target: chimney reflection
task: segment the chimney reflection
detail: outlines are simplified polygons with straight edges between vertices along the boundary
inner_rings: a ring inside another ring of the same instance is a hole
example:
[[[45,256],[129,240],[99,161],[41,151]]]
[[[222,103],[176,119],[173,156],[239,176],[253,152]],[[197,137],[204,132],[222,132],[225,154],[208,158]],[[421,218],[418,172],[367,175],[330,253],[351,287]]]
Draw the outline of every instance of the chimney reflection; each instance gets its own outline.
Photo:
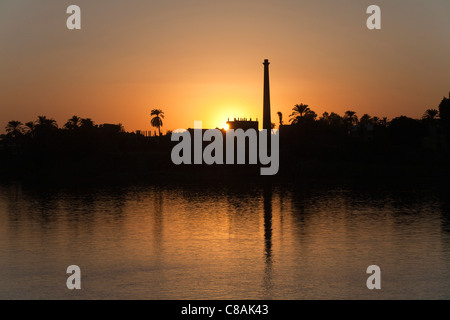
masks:
[[[264,251],[265,259],[264,280],[263,278],[266,297],[272,297],[271,290],[273,286],[272,281],[272,196],[273,194],[271,185],[265,185],[263,192],[264,221]]]
[[[266,185],[263,192],[264,210],[264,228],[265,250],[265,256],[267,262],[271,262],[272,256],[272,188],[270,185]]]

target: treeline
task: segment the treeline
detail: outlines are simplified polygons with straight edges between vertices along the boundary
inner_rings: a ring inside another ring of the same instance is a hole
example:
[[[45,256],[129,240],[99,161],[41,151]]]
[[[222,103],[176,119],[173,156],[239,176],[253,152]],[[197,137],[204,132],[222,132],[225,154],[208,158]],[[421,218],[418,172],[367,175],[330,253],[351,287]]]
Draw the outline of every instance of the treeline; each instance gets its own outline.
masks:
[[[289,118],[289,124],[284,124],[283,115],[278,112],[280,135],[280,167],[279,176],[295,177],[309,175],[315,177],[327,177],[335,175],[386,175],[390,169],[394,174],[409,167],[411,172],[431,172],[443,174],[450,173],[441,168],[450,168],[450,96],[443,98],[439,105],[425,111],[421,119],[400,116],[391,120],[365,114],[360,117],[353,111],[348,111],[343,115],[325,112],[319,117],[308,105],[302,104],[295,105]],[[71,175],[98,176],[104,174],[144,176],[174,172],[187,172],[191,174],[197,174],[196,170],[203,170],[206,166],[174,166],[171,161],[170,153],[175,142],[171,142],[170,132],[166,135],[148,137],[135,133],[126,132],[121,124],[103,124],[97,125],[90,119],[83,119],[73,115],[60,129],[55,120],[42,116],[33,122],[9,121],[6,126],[7,133],[0,137],[0,176],[13,176],[45,175],[64,176]],[[153,127],[162,126],[162,121],[154,121]],[[218,166],[219,170],[230,169]],[[153,116],[162,117],[160,112]]]
[[[343,115],[325,112],[320,118],[308,105],[302,104],[295,105],[289,119],[290,125],[283,125],[282,116],[279,112],[281,161],[280,172],[290,176],[331,176],[335,175],[364,176],[386,176],[403,175],[450,174],[450,150],[450,96],[443,99],[436,107],[426,110],[420,119],[416,119],[405,116],[400,116],[390,120],[365,114],[360,117],[353,111],[348,111]]]
[[[44,116],[38,116],[37,120],[24,123],[20,121],[9,121],[6,126],[6,134],[0,135],[1,142],[0,147],[12,153],[21,153],[31,149],[38,151],[43,149],[54,149],[60,151],[79,151],[80,147],[90,151],[107,150],[121,150],[121,144],[126,143],[125,147],[135,149],[139,147],[139,142],[153,140],[143,139],[142,135],[135,133],[129,133],[125,131],[122,124],[96,124],[89,118],[81,118],[77,116],[70,117],[61,129],[55,120]],[[135,141],[128,141],[131,139]]]
[[[296,128],[303,128],[308,130],[313,129],[319,129],[325,131],[332,131],[347,134],[354,132],[365,132],[380,129],[385,129],[389,127],[397,129],[404,129],[408,131],[414,127],[434,125],[440,126],[448,129],[450,121],[450,93],[449,98],[444,97],[439,105],[435,108],[429,109],[425,111],[421,119],[415,119],[404,116],[397,117],[389,121],[386,117],[381,118],[376,116],[372,116],[365,114],[359,118],[356,112],[350,110],[345,112],[343,116],[333,112],[329,113],[325,111],[320,118],[308,105],[302,103],[294,106],[289,121],[290,125]],[[284,124],[282,112],[278,112],[279,122],[281,128]]]
[[[40,115],[36,121],[24,123],[17,121],[10,121],[6,126],[6,134],[1,136],[0,145],[0,176],[25,177],[29,175],[77,175],[94,176],[106,172],[113,172],[126,174],[143,168],[144,163],[155,168],[163,162],[160,153],[167,153],[169,136],[145,137],[139,134],[126,132],[121,124],[96,124],[89,118],[84,119],[76,116],[71,117],[60,129],[55,120]]]

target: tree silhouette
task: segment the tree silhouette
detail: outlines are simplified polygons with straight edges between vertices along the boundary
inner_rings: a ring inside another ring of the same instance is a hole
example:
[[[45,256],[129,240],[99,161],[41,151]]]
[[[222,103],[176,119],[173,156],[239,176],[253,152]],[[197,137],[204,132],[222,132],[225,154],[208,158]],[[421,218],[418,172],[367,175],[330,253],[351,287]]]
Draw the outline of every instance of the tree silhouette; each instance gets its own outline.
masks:
[[[34,136],[35,128],[35,123],[32,121],[28,121],[30,122],[26,122],[25,125],[27,132],[28,135],[33,136]]]
[[[359,123],[362,131],[370,130],[369,129],[371,126],[373,130],[373,125],[375,120],[370,115],[366,114],[365,114],[360,118]]]
[[[277,114],[279,118],[279,124],[280,126],[283,125],[283,118],[282,120],[283,116],[281,112],[277,112]]]
[[[444,97],[440,103],[438,108],[439,110],[440,118],[445,121],[445,122],[450,121],[450,92],[448,98]]]
[[[303,119],[306,120],[315,121],[317,117],[317,114],[312,110],[307,110],[303,116]]]
[[[423,120],[435,120],[439,113],[439,111],[435,109],[430,109],[426,110],[422,117]]]
[[[325,124],[325,126],[327,126],[335,129],[341,127],[343,123],[343,120],[341,116],[333,112],[332,111],[330,115],[328,112],[324,112],[322,116],[319,120]]]
[[[84,128],[82,129],[89,128],[93,128],[94,126],[94,121],[93,123],[92,119],[88,118],[85,118],[80,120],[80,128]]]
[[[24,130],[20,121],[16,121],[12,120],[14,121],[9,121],[6,127],[6,129],[7,133],[15,139],[20,135],[23,134]]]
[[[448,137],[450,137],[450,92],[448,98],[444,97],[440,103],[438,108],[441,121],[441,122]]]
[[[373,116],[371,120],[372,122],[372,123],[374,126],[379,124],[380,120],[379,117],[375,116],[374,117]]]
[[[7,135],[8,136],[12,137],[15,145],[16,151],[18,153],[19,153],[19,149],[18,138],[23,135],[23,130],[22,123],[19,121],[9,121],[6,127]]]
[[[351,128],[358,123],[358,118],[355,111],[353,111],[349,110],[345,112],[344,119],[344,123],[345,123],[347,128],[347,132],[350,133]]]
[[[58,127],[57,123],[54,119],[50,119],[45,116],[38,116],[38,119],[36,123],[36,127],[43,128],[56,128]]]
[[[291,119],[289,121],[293,124],[298,124],[307,112],[311,110],[310,109],[309,106],[302,103],[295,105],[292,110],[293,110],[292,114],[290,116]]]
[[[68,120],[64,126],[66,129],[71,130],[75,130],[79,128],[80,127],[81,119],[80,117],[74,115]]]
[[[370,115],[366,114],[364,114],[360,119],[360,121],[359,119],[360,124],[365,125],[371,124],[372,122],[372,117]]]
[[[151,116],[153,116],[153,118],[151,120],[151,125],[154,127],[158,128],[159,134],[159,136],[161,136],[161,132],[160,129],[163,125],[162,119],[164,118],[164,112],[160,109],[153,109],[151,112]]]

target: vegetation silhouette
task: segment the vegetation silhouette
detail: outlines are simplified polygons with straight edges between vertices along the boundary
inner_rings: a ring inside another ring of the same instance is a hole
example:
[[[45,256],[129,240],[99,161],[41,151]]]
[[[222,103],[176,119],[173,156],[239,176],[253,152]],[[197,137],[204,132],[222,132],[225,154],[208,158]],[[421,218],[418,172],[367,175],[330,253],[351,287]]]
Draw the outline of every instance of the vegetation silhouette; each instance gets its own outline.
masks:
[[[444,97],[440,103],[438,107],[440,120],[443,130],[445,130],[445,133],[447,137],[447,139],[450,138],[450,91],[449,93],[449,97]]]
[[[79,129],[81,121],[81,118],[77,116],[74,115],[73,117],[68,120],[64,126],[64,128],[68,129],[69,130],[75,130]]]
[[[24,129],[21,122],[20,121],[16,121],[12,120],[14,121],[9,121],[6,127],[6,132],[14,138],[12,139],[17,139],[17,136],[23,134],[24,130]]]
[[[277,112],[277,113],[279,120],[279,126],[283,125],[283,114],[281,112]]]
[[[153,116],[153,118],[151,120],[151,125],[154,127],[158,128],[159,137],[160,135],[161,137],[161,133],[160,129],[163,125],[162,119],[164,118],[164,112],[160,109],[153,109],[151,112],[151,116]]]
[[[292,110],[293,110],[292,114],[290,116],[291,119],[289,121],[293,124],[298,124],[304,115],[309,111],[310,111],[309,106],[302,103],[300,104],[296,104]]]
[[[430,109],[426,110],[422,118],[422,119],[427,120],[429,120],[434,121],[439,114],[439,111],[435,109]]]
[[[450,177],[450,94],[434,108],[427,108],[420,120],[401,115],[389,121],[386,117],[379,117],[365,114],[358,118],[356,111],[348,110],[342,116],[334,112],[324,112],[319,118],[309,105],[302,103],[294,105],[288,124],[283,124],[283,115],[278,111],[280,142],[280,171],[274,179],[344,179],[353,177],[363,179],[413,178],[419,176],[434,178]],[[15,178],[57,177],[67,179],[71,176],[101,179],[109,176],[138,179],[152,179],[156,176],[197,179],[203,175],[208,178],[246,179],[250,176],[259,176],[259,166],[245,165],[232,166],[218,165],[175,166],[171,160],[171,151],[176,142],[171,142],[171,131],[164,135],[161,131],[165,112],[154,108],[151,112],[151,125],[158,129],[159,137],[143,135],[138,132],[126,132],[122,124],[95,124],[92,119],[73,116],[60,128],[54,119],[41,116],[24,124],[20,120],[9,121],[5,127],[6,133],[0,136],[0,179]]]

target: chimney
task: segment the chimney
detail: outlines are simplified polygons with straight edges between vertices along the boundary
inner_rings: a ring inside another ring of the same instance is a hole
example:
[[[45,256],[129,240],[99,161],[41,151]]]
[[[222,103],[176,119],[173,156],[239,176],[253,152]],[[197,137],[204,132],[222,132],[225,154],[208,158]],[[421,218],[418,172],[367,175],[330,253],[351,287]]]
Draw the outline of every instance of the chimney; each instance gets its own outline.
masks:
[[[270,64],[268,59],[265,59],[263,64],[264,66],[264,92],[263,113],[263,129],[267,129],[269,133],[271,130],[271,117],[270,102],[270,98],[269,77],[269,64]]]

